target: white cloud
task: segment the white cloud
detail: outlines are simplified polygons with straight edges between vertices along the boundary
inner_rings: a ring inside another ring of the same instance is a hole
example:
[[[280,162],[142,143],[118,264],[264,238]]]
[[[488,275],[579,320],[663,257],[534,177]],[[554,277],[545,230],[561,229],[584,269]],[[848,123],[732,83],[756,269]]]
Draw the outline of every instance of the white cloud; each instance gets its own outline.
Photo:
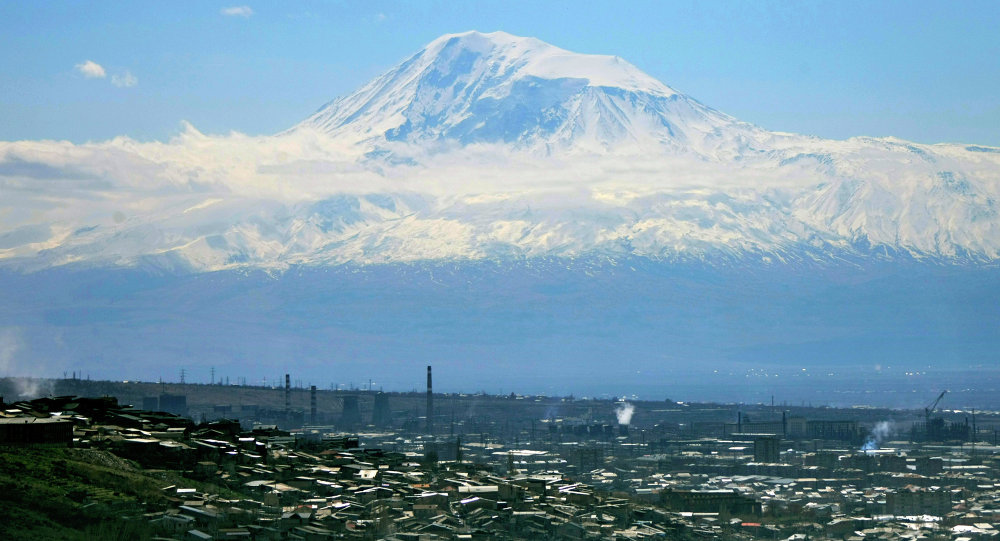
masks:
[[[126,70],[120,74],[111,75],[111,83],[117,87],[134,87],[138,82],[138,80],[130,71]]]
[[[87,60],[81,63],[76,64],[75,68],[83,75],[88,78],[102,78],[106,77],[105,69],[99,64],[90,60]]]
[[[733,163],[719,164],[671,155],[618,157],[581,154],[537,156],[500,145],[482,145],[419,157],[420,166],[393,165],[359,156],[362,150],[320,132],[301,130],[278,136],[204,135],[190,126],[168,142],[138,142],[125,137],[80,145],[59,141],[0,142],[0,266],[19,260],[41,267],[77,261],[130,264],[153,257],[163,261],[184,261],[196,268],[217,269],[245,264],[269,267],[297,263],[397,261],[426,258],[492,257],[499,252],[528,256],[577,255],[588,249],[651,255],[698,254],[713,250],[780,251],[785,244],[808,238],[818,243],[847,243],[862,231],[875,242],[900,243],[928,253],[941,249],[920,243],[945,235],[991,258],[1000,251],[1000,218],[961,220],[962,210],[950,210],[951,198],[927,208],[919,197],[924,222],[908,225],[909,206],[891,202],[858,211],[837,199],[845,180],[802,168]],[[979,161],[947,160],[945,147],[933,155],[969,180],[984,199],[1000,200],[1000,188],[994,181],[1000,157],[974,156]],[[876,195],[891,191],[895,177],[882,179],[874,159],[844,156],[841,163],[855,163]],[[891,212],[899,228],[881,227],[874,217]],[[907,178],[903,185],[911,188],[935,178],[931,169],[928,177]],[[801,144],[846,147],[857,143],[805,141]]]
[[[254,11],[248,6],[242,5],[244,6],[233,6],[224,8],[220,10],[220,14],[227,16],[235,16],[247,18],[253,15]]]
[[[86,78],[107,78],[107,72],[105,68],[99,64],[91,60],[87,60],[83,62],[75,65],[75,69]],[[138,80],[129,70],[125,70],[120,73],[111,75],[110,82],[117,87],[132,87],[138,84]]]
[[[380,23],[384,21],[387,17],[385,13],[379,12],[381,13],[376,14],[375,17],[375,22]]]

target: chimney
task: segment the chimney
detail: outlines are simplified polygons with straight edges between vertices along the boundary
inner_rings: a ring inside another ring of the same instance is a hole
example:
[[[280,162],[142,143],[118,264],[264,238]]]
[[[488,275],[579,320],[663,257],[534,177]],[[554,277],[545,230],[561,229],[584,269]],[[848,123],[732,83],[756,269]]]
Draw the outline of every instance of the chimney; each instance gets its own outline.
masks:
[[[381,392],[379,392],[375,395],[372,418],[372,422],[375,426],[382,427],[391,426],[392,422],[392,414],[389,402],[389,396]]]
[[[317,423],[317,407],[316,388],[315,384],[310,387],[310,424],[315,426]]]
[[[290,411],[291,401],[290,374],[285,374],[285,409],[286,413]]]
[[[433,406],[432,375],[432,367],[427,365],[427,383],[426,406],[426,429],[427,433],[433,433],[433,417],[434,413]]]

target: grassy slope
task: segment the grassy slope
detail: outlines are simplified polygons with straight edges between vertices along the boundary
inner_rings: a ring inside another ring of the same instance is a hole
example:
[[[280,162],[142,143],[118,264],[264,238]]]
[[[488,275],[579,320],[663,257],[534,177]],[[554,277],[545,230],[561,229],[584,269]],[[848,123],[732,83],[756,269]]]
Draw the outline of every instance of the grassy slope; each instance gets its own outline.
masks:
[[[0,447],[0,531],[8,538],[24,540],[39,539],[141,539],[151,537],[152,531],[141,518],[143,512],[165,508],[168,503],[160,488],[169,484],[169,479],[156,477],[107,452],[85,449]],[[137,517],[131,521],[126,516]]]

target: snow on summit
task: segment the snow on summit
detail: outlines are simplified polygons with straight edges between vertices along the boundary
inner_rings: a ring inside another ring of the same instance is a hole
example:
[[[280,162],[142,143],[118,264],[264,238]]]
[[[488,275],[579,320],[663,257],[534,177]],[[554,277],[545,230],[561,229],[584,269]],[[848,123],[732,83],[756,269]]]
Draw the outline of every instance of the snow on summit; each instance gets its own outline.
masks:
[[[719,144],[714,132],[722,128],[748,130],[730,117],[710,109],[668,87],[618,57],[572,53],[533,38],[518,37],[502,32],[489,33],[469,32],[443,36],[353,94],[330,102],[298,127],[317,129],[371,151],[393,142],[427,143],[453,140],[462,144],[503,142],[516,144],[520,148],[609,150],[668,148],[701,151]]]
[[[624,257],[676,261],[788,263],[905,258],[954,264],[996,263],[1000,254],[1000,149],[974,145],[923,145],[892,138],[853,138],[842,142],[774,132],[739,121],[661,83],[616,56],[576,54],[537,40],[503,32],[445,34],[353,93],[333,100],[293,128],[275,136],[207,136],[189,125],[172,141],[144,143],[125,138],[85,144],[45,141],[0,142],[0,265],[30,270],[65,265],[150,266],[193,271],[426,261],[527,260],[534,258]]]
[[[457,52],[469,52],[481,55],[488,69],[511,74],[512,79],[530,76],[546,79],[582,79],[588,81],[588,86],[603,86],[620,88],[626,90],[668,96],[678,93],[617,56],[578,54],[559,48],[534,38],[517,37],[505,32],[482,33],[471,31],[466,33],[444,35],[430,43],[420,54],[432,57],[444,54],[453,55]]]

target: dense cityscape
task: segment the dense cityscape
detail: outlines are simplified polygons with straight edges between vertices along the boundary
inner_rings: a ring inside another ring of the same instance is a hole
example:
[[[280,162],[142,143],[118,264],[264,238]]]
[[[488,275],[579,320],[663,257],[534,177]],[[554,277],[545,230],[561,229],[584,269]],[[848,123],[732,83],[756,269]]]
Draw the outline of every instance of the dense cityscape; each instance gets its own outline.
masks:
[[[792,406],[785,404],[708,404],[538,396],[434,393],[429,366],[426,391],[403,393],[362,390],[326,390],[292,385],[291,375],[274,387],[215,384],[179,384],[9,378],[0,381],[4,399],[0,438],[3,445],[0,499],[5,529],[19,539],[618,539],[994,539],[1000,502],[997,413],[948,410],[947,391],[929,399],[923,411]],[[25,388],[46,388],[48,396],[22,396]]]

